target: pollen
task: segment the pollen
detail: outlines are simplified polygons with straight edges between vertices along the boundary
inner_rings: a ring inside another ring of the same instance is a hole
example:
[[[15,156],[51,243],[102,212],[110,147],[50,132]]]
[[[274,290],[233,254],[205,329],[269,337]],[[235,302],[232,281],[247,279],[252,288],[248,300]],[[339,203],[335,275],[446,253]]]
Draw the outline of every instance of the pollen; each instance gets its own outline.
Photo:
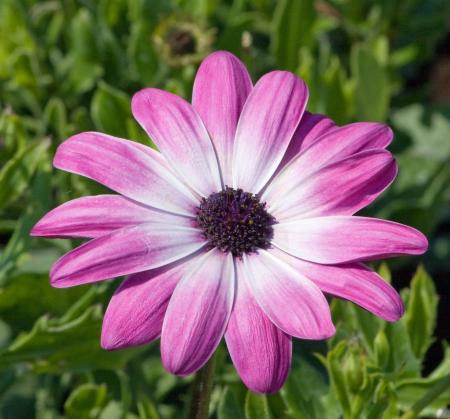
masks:
[[[224,252],[231,252],[233,256],[241,257],[245,253],[253,253],[261,249],[269,249],[273,233],[273,226],[276,222],[275,218],[267,212],[265,203],[261,203],[258,195],[227,187],[223,190],[212,194],[207,198],[203,198],[197,210],[197,221],[211,247],[215,247]]]

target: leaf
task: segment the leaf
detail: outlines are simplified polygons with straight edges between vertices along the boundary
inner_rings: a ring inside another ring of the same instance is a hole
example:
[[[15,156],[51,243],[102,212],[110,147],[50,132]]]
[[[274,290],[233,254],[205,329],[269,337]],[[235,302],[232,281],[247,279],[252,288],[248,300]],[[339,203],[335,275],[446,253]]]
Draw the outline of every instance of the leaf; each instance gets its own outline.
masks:
[[[100,348],[99,341],[99,335],[102,319],[102,312],[99,306],[92,306],[75,319],[61,324],[57,319],[50,319],[47,315],[38,319],[32,330],[19,336],[10,346],[7,350],[0,352],[0,368],[5,368],[11,365],[20,363],[29,366],[35,373],[59,373],[73,371],[82,371],[100,369],[112,369],[119,368],[125,364],[129,358],[142,351],[143,347],[113,352],[108,352]]]
[[[314,2],[311,0],[280,0],[277,4],[274,14],[271,48],[276,60],[277,67],[292,71],[296,71],[299,61],[299,51],[301,47],[308,43],[312,36],[311,32],[315,18]]]
[[[434,339],[432,337],[436,323],[436,319],[438,299],[435,287],[433,281],[421,265],[418,269],[411,282],[411,288],[405,317],[406,325],[408,331],[412,349],[417,358],[422,359]]]
[[[245,414],[247,419],[270,419],[271,415],[269,409],[267,398],[265,395],[258,394],[248,391],[245,402]]]
[[[227,385],[222,393],[219,404],[217,413],[218,419],[245,419],[243,408],[240,404],[238,399],[232,387]]]
[[[29,185],[31,179],[40,162],[44,160],[50,143],[49,139],[41,139],[31,143],[26,147],[19,150],[5,165],[0,172],[0,209],[6,207],[19,198]]]
[[[107,399],[107,389],[105,385],[83,384],[74,390],[69,396],[64,405],[64,409],[67,419],[79,419],[80,417],[91,418],[95,418],[106,403]]]
[[[110,86],[104,82],[100,82],[98,87],[93,97],[91,105],[91,116],[98,130],[113,135],[124,138],[127,138],[126,120],[131,117],[130,110],[130,98],[124,93],[117,89]]]
[[[381,121],[385,121],[387,115],[390,97],[390,92],[389,81],[387,71],[378,61],[372,49],[366,46],[355,44],[351,52],[351,68],[355,81],[356,116],[359,120]]]
[[[324,380],[324,376],[313,366],[305,359],[298,361],[294,357],[292,366],[286,382],[283,386],[280,392],[281,396],[285,403],[291,416],[299,419],[306,418],[314,418],[325,417],[325,412],[322,399],[328,391],[328,387]]]

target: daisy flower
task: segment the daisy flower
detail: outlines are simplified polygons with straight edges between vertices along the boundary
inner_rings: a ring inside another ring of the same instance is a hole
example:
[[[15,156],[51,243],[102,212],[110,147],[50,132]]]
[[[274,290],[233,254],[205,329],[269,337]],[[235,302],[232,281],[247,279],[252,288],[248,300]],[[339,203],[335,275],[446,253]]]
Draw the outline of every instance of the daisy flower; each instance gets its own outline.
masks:
[[[90,240],[59,258],[49,274],[53,287],[68,287],[128,275],[111,299],[103,321],[101,347],[110,350],[145,344],[160,338],[162,362],[169,372],[179,375],[193,374],[208,361],[223,337],[240,378],[253,391],[264,393],[277,391],[283,384],[290,368],[293,337],[304,339],[326,339],[335,333],[325,293],[351,301],[388,321],[400,319],[404,309],[398,293],[363,262],[392,256],[423,254],[428,242],[420,232],[403,224],[353,215],[372,202],[394,179],[398,168],[387,148],[393,137],[390,128],[380,123],[355,123],[340,127],[327,117],[305,111],[309,92],[304,82],[290,72],[274,71],[262,76],[254,86],[244,65],[229,52],[214,52],[205,59],[196,74],[191,105],[181,97],[152,87],[136,92],[131,103],[133,115],[161,152],[131,141],[89,131],[71,137],[58,147],[54,160],[54,167],[92,179],[119,193],[79,198],[68,202],[47,213],[32,230],[32,235],[46,237],[82,237]]]

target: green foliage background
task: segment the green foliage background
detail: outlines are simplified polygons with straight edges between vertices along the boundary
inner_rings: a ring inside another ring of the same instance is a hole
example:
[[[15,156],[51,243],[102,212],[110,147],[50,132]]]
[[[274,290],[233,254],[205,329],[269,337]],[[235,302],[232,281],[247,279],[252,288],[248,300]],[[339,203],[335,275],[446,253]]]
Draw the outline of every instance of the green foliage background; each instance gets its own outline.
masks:
[[[254,79],[274,68],[291,70],[305,79],[310,87],[309,111],[325,113],[342,124],[357,120],[386,121],[394,128],[395,140],[391,148],[401,168],[396,182],[365,214],[404,222],[420,229],[430,238],[430,250],[423,260],[429,274],[448,281],[450,269],[450,111],[448,85],[439,85],[431,76],[438,44],[446,37],[450,21],[450,3],[445,0],[170,0],[0,0],[0,418],[148,419],[185,417],[188,407],[190,378],[176,378],[164,372],[160,362],[158,344],[112,353],[103,352],[98,345],[102,313],[118,281],[69,289],[52,289],[48,283],[48,270],[55,259],[78,243],[74,241],[29,238],[30,228],[46,211],[71,198],[102,192],[101,187],[83,178],[52,170],[51,159],[58,144],[73,133],[94,129],[145,143],[148,139],[130,116],[130,95],[144,86],[157,86],[189,98],[198,61],[211,50],[226,49],[238,55],[247,65]],[[429,347],[435,340],[438,298],[433,281],[423,267],[418,269],[409,286],[401,292],[408,308],[403,320],[391,325],[346,302],[335,300],[331,303],[338,334],[327,342],[296,342],[293,367],[286,385],[277,395],[261,396],[247,392],[235,373],[224,347],[218,349],[216,378],[210,408],[212,418],[386,418],[445,415],[450,401],[450,349],[444,344],[442,361],[430,374],[423,376],[423,364]],[[403,259],[379,267],[384,277],[398,285],[398,278],[415,270],[420,259]],[[179,33],[187,35],[191,43],[180,45]]]

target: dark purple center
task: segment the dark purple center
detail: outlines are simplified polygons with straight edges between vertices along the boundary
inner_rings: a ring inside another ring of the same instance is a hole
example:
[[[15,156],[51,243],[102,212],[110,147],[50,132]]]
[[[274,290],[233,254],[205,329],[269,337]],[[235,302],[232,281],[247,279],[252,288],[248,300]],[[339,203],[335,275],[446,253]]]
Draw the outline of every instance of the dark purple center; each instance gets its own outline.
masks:
[[[266,204],[261,202],[257,196],[239,189],[226,188],[220,192],[214,193],[207,198],[203,198],[197,210],[197,222],[202,229],[211,247],[216,247],[225,252],[230,252],[235,256],[241,256],[245,253],[255,252],[259,249],[268,249],[274,232],[272,226],[277,220],[266,211]]]

